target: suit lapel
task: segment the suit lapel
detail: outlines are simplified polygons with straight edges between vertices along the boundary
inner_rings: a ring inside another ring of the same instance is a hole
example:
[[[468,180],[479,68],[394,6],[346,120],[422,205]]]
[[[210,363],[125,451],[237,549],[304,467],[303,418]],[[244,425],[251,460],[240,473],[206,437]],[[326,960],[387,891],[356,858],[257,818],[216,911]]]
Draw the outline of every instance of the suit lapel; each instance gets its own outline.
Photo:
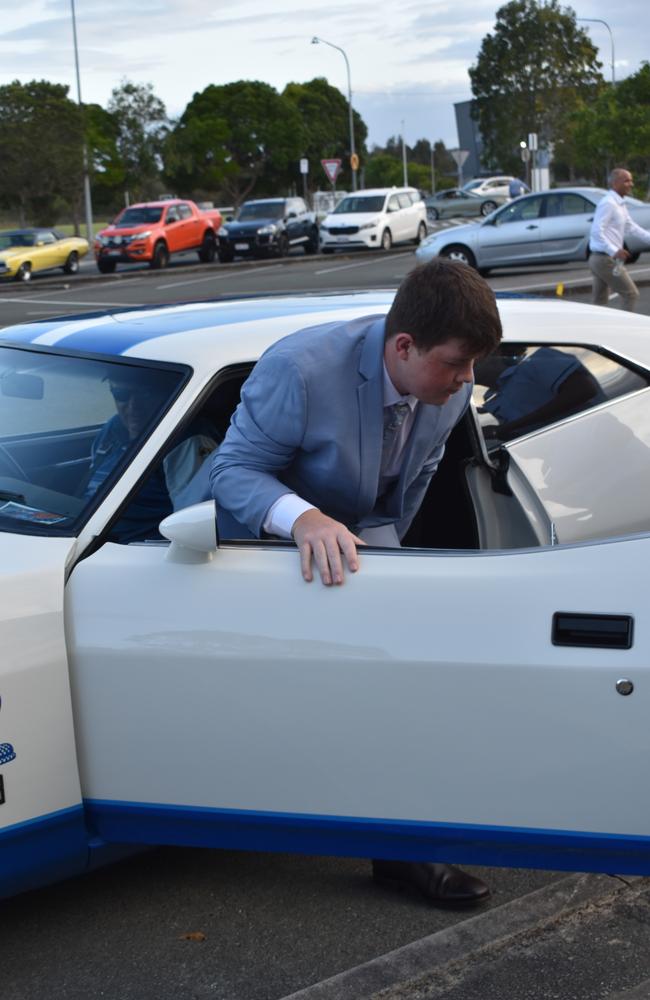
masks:
[[[372,323],[364,340],[361,352],[359,367],[360,383],[357,390],[360,434],[360,464],[359,491],[357,501],[357,510],[359,518],[364,515],[375,505],[382,450],[383,420],[383,368],[384,332],[385,320],[381,318]]]

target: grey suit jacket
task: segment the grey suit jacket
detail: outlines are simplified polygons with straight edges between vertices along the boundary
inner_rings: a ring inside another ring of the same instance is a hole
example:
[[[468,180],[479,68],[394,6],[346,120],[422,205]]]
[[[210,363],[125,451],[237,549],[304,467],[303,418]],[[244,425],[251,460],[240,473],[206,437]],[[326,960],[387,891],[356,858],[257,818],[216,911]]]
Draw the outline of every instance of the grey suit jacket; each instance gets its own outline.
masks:
[[[210,476],[213,495],[218,503],[259,538],[267,511],[278,498],[291,490],[355,532],[365,527],[393,522],[402,538],[414,516],[442,456],[447,437],[468,406],[472,387],[468,385],[442,406],[419,404],[398,480],[392,490],[378,502],[377,493],[383,437],[383,370],[384,316],[368,316],[346,323],[331,323],[308,328],[280,340],[263,354],[243,388],[242,397],[221,447],[215,452]]]

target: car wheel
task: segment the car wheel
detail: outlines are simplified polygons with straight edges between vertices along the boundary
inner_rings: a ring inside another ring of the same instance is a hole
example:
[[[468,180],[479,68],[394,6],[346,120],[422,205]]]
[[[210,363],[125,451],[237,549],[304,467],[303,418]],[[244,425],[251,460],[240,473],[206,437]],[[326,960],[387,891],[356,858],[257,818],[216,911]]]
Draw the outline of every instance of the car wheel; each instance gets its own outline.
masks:
[[[116,266],[116,261],[112,260],[107,260],[101,258],[97,260],[97,266],[100,273],[105,274],[110,274],[115,272]]]
[[[155,246],[153,256],[150,265],[151,269],[163,269],[169,264],[169,252],[166,245],[163,241],[159,241]]]
[[[69,255],[63,267],[63,272],[67,274],[76,274],[79,270],[79,260],[77,252],[73,251]]]
[[[211,263],[214,261],[216,253],[216,246],[214,237],[211,232],[206,232],[203,239],[201,247],[198,251],[198,256],[201,263]]]
[[[277,248],[276,252],[278,257],[286,257],[289,252],[289,241],[287,235],[283,233],[278,237],[277,244]]]
[[[392,247],[393,243],[391,231],[387,228],[382,232],[381,243],[380,245],[382,250],[386,251],[390,251]]]
[[[319,247],[319,239],[318,230],[315,226],[310,233],[309,238],[304,245],[305,253],[308,254],[317,254]]]
[[[425,222],[420,222],[415,239],[413,241],[417,246],[426,238],[427,234],[427,228]]]
[[[435,207],[427,208],[427,214],[428,218],[432,221],[437,221],[439,218],[439,211]]]
[[[481,205],[480,212],[482,216],[486,216],[490,214],[497,208],[497,204],[492,201],[486,201]]]
[[[474,254],[466,247],[462,245],[451,245],[444,248],[440,251],[440,255],[446,258],[464,263],[472,267],[476,268],[476,260]]]
[[[21,282],[26,282],[30,281],[32,276],[32,272],[31,263],[27,262],[23,262],[20,266],[17,271],[15,276],[15,280]]]

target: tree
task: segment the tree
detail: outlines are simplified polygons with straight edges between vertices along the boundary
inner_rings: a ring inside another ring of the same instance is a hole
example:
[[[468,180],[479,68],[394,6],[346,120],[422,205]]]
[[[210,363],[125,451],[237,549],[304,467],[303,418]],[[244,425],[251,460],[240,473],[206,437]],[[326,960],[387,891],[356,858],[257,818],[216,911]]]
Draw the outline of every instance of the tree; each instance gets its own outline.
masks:
[[[224,85],[210,85],[200,93],[196,93],[181,117],[168,146],[169,162],[166,174],[189,186],[211,183],[219,186],[227,199],[237,205],[247,198],[260,179],[264,179],[266,193],[272,193],[287,182],[287,172],[294,163],[297,176],[303,140],[300,116],[293,105],[268,84],[256,81],[239,81]]]
[[[161,153],[169,125],[164,104],[153,92],[153,86],[137,84],[125,79],[112,91],[107,110],[113,117],[117,128],[116,143],[123,166],[125,187],[132,198],[150,197],[152,187],[158,186],[162,166]]]
[[[513,0],[497,11],[494,33],[484,37],[476,64],[469,70],[475,104],[475,112],[483,139],[486,165],[516,172],[520,167],[519,142],[532,132],[538,133],[540,148],[561,139],[564,126],[582,98],[587,98],[603,81],[595,47],[585,31],[577,27],[575,12],[570,8],[561,8],[556,0],[541,4],[534,0]]]
[[[74,207],[79,205],[82,194],[83,161],[82,156],[83,134],[83,115],[79,106],[68,98],[68,87],[43,81],[32,81],[25,84],[16,81],[0,88],[0,189],[4,205],[18,211],[20,224],[24,225],[27,219],[38,224],[51,225],[56,221],[57,211],[65,199]]]
[[[350,188],[352,182],[349,113],[348,101],[338,89],[330,85],[325,78],[319,77],[303,84],[289,82],[282,94],[294,106],[301,117],[303,138],[302,153],[309,161],[311,186],[320,186],[321,181],[325,181],[325,175],[321,173],[320,160],[328,158],[340,158],[342,162],[341,169],[337,182],[341,188]],[[353,109],[353,126],[356,152],[359,157],[362,170],[366,156],[367,127],[359,114]]]

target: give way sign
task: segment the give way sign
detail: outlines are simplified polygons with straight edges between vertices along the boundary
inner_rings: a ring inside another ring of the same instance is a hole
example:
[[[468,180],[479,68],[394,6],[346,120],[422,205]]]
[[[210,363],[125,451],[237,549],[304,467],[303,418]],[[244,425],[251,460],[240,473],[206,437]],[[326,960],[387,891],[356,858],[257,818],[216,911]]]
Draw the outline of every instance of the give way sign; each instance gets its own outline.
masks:
[[[322,159],[321,163],[330,182],[334,184],[340,171],[341,163],[341,159]]]

